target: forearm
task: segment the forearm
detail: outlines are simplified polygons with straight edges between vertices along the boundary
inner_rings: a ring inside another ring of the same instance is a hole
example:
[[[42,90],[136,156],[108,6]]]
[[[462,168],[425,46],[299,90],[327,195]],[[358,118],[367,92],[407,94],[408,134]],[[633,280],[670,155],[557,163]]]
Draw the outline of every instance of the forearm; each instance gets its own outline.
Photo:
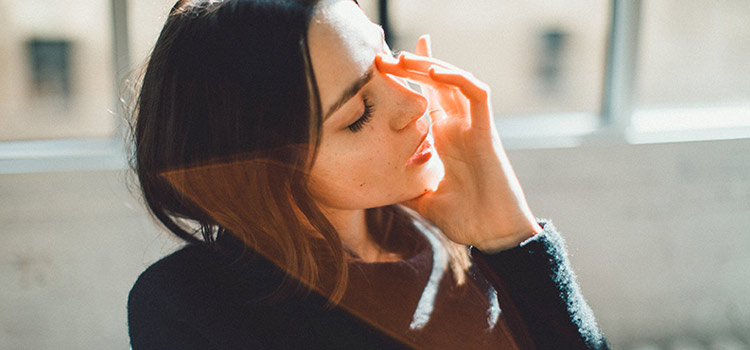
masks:
[[[564,243],[562,238],[550,223],[542,223],[543,231],[524,242],[518,247],[492,254],[486,254],[476,248],[472,248],[472,256],[475,262],[497,289],[503,288],[508,291],[515,307],[526,324],[528,330],[539,349],[609,349],[608,345],[596,322],[592,311],[582,295],[568,261]]]

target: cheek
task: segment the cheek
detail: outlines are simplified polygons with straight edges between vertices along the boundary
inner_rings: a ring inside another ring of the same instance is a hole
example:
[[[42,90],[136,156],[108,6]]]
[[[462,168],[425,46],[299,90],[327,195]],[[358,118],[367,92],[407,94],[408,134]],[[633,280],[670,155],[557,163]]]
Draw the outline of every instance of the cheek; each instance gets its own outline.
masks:
[[[339,177],[347,175],[353,179],[366,177],[370,174],[384,173],[388,168],[392,168],[395,164],[392,146],[394,140],[389,140],[380,130],[380,126],[372,125],[378,122],[374,120],[371,125],[366,125],[359,133],[342,136],[321,145],[319,154],[321,158],[321,168],[327,168],[332,176]]]
[[[381,147],[390,143],[375,135],[369,135],[371,137],[362,142],[341,144],[337,143],[322,144],[319,150],[317,158],[310,175],[310,190],[322,203],[335,207],[357,207],[368,206],[380,201],[389,196],[390,184],[394,184],[398,174],[397,159],[395,150]],[[372,130],[362,130],[367,132]]]
[[[388,181],[389,178],[393,179],[394,174],[398,172],[399,154],[392,140],[376,135],[369,135],[367,142],[363,142],[341,154],[336,171],[347,174],[361,187],[367,187],[367,185],[377,185]]]

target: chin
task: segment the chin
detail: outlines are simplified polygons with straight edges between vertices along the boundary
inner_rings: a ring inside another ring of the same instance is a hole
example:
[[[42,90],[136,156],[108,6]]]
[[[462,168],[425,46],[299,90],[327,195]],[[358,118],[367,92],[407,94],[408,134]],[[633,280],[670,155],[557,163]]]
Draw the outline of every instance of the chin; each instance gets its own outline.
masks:
[[[420,187],[418,192],[415,197],[431,191],[435,191],[437,189],[445,174],[445,168],[440,158],[435,153],[427,163],[423,165],[423,168],[420,174]]]

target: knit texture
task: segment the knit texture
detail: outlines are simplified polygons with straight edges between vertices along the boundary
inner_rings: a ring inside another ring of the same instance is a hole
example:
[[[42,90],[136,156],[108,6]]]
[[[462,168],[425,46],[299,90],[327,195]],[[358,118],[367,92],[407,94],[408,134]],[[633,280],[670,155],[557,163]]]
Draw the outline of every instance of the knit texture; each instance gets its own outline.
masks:
[[[601,331],[598,327],[591,309],[584,299],[569,263],[565,244],[562,237],[551,223],[540,220],[544,231],[523,242],[518,247],[494,254],[485,254],[472,247],[472,259],[486,274],[495,285],[501,285],[507,289],[535,342],[538,349],[608,349],[609,347]]]

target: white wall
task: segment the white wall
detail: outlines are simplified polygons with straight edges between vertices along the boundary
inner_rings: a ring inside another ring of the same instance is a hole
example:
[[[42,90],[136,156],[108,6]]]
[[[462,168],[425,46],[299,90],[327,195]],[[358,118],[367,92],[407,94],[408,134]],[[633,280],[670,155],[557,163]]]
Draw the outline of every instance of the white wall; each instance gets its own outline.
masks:
[[[610,340],[618,348],[629,348],[635,339],[661,339],[679,334],[690,334],[695,337],[750,333],[750,139],[728,141],[510,151],[510,156],[536,216],[551,218],[567,239],[572,260],[584,292]],[[127,349],[126,296],[137,275],[159,256],[169,253],[176,243],[159,230],[124,185],[125,174],[121,171],[80,172],[0,175],[0,286],[0,349]]]
[[[571,149],[515,151],[510,155],[535,215],[551,218],[567,239],[573,263],[584,291],[606,333],[615,344],[624,344],[635,338],[659,340],[672,335],[689,334],[699,339],[727,333],[750,334],[750,140],[742,140],[629,146],[625,145]]]
[[[0,349],[126,349],[128,345],[126,315],[127,293],[140,272],[158,256],[168,253],[174,245],[156,226],[125,187],[123,172],[93,171],[89,172],[49,173],[0,176],[0,219],[2,230],[0,237],[0,300]]]

